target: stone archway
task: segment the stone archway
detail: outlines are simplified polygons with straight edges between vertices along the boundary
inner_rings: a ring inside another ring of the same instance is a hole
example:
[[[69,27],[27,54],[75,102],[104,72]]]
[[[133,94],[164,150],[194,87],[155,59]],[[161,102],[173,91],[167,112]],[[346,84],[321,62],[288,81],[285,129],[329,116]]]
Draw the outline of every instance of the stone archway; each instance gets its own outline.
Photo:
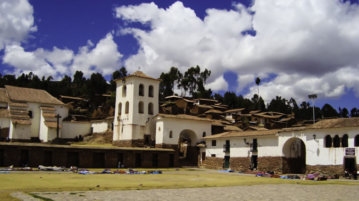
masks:
[[[191,130],[187,129],[185,129],[180,133],[179,138],[178,145],[178,149],[179,161],[182,166],[197,166],[198,161],[198,149],[196,146],[197,138],[195,132]]]
[[[304,174],[306,170],[306,148],[304,143],[301,139],[294,137],[286,141],[286,142],[283,147],[283,156],[284,154],[283,161],[283,173],[291,173]]]

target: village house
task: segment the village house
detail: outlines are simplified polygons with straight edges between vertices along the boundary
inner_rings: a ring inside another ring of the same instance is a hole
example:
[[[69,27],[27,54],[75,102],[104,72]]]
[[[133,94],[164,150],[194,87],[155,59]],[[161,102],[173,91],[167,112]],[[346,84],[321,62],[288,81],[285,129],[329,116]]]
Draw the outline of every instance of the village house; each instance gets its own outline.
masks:
[[[207,99],[199,99],[193,100],[176,96],[166,97],[166,102],[162,104],[159,110],[155,107],[158,103],[158,90],[159,80],[150,77],[138,71],[133,74],[117,81],[116,100],[116,112],[114,120],[114,130],[113,141],[121,146],[153,146],[161,148],[173,148],[179,156],[179,165],[197,165],[214,169],[229,168],[243,171],[247,170],[274,171],[278,173],[302,173],[319,170],[334,173],[343,173],[345,169],[357,169],[359,138],[359,118],[323,120],[313,125],[302,127],[294,127],[295,121],[293,115],[274,112],[248,111],[242,108],[228,110],[226,106],[219,103],[215,100]],[[143,93],[148,90],[148,94]]]
[[[101,120],[90,121],[82,118],[80,113],[69,118],[69,107],[43,90],[9,86],[0,89],[0,124],[1,138],[13,143],[0,143],[0,164],[61,165],[74,165],[82,167],[115,167],[119,164],[129,167],[163,167],[198,166],[216,169],[228,168],[240,171],[254,170],[261,171],[272,171],[278,173],[305,173],[319,171],[326,173],[341,174],[346,170],[351,171],[357,170],[359,145],[359,118],[325,119],[311,125],[297,124],[293,115],[274,112],[249,111],[244,108],[231,109],[215,100],[207,99],[194,99],[175,96],[166,97],[164,103],[159,102],[159,80],[148,76],[138,71],[130,75],[116,81],[116,101],[114,117]],[[113,148],[60,146],[41,143],[23,144],[13,142],[20,141],[31,141],[50,142],[56,139],[72,139],[94,133],[103,133],[113,131],[113,144],[117,146]],[[80,109],[84,100],[73,97],[62,97],[74,106]],[[74,101],[80,101],[79,106]]]
[[[19,87],[6,85],[5,88],[0,89],[1,113],[2,114],[1,123],[2,137],[14,141],[38,141],[47,142],[59,137],[61,133],[63,119],[68,116],[68,108],[60,101],[52,96],[47,92],[43,90]]]

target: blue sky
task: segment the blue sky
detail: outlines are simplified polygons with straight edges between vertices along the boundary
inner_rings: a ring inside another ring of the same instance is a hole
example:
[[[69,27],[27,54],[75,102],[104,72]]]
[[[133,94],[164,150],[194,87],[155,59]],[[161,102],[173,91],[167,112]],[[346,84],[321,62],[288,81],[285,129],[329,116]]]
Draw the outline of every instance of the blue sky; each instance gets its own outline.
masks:
[[[212,74],[208,82],[208,87],[217,92],[232,91],[247,97],[252,97],[257,91],[254,81],[257,76],[261,77],[260,95],[268,102],[277,95],[287,98],[294,97],[298,102],[308,101],[307,94],[318,93],[316,105],[331,104],[335,107],[359,107],[359,56],[359,31],[356,27],[359,23],[359,8],[356,0],[349,1],[329,0],[276,0],[270,1],[258,0],[253,3],[249,0],[237,1],[225,0],[185,1],[171,1],[109,0],[105,1],[85,0],[66,1],[60,0],[0,0],[0,66],[2,74],[17,74],[32,72],[41,76],[52,76],[57,80],[66,74],[72,76],[76,70],[82,70],[87,77],[94,72],[101,72],[107,79],[116,70],[125,65],[130,73],[140,69],[151,76],[158,77],[161,72],[167,72],[172,65],[184,72],[188,67],[197,65],[211,70]]]

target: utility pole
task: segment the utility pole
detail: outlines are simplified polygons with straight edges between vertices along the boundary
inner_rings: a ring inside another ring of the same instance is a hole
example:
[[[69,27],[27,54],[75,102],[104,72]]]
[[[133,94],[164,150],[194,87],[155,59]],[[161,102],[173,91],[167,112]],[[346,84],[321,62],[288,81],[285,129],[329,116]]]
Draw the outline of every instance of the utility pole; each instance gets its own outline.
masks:
[[[57,132],[57,140],[59,137],[59,119],[62,117],[58,114],[54,117],[56,117],[57,121],[56,134]]]
[[[315,106],[314,105],[316,97],[317,99],[317,94],[312,94],[308,95],[308,98],[312,100],[313,110],[313,125],[315,122]]]

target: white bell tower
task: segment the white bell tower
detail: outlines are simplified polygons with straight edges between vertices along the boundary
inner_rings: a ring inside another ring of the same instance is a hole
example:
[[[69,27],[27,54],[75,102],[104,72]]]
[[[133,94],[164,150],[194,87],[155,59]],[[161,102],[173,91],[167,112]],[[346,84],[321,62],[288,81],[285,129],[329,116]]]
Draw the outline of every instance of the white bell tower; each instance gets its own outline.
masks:
[[[160,80],[148,76],[140,71],[136,71],[136,72],[122,79],[116,80],[116,100],[114,124],[113,142],[121,146],[143,146],[146,129],[146,125],[153,116],[158,114],[159,108],[159,86]]]

